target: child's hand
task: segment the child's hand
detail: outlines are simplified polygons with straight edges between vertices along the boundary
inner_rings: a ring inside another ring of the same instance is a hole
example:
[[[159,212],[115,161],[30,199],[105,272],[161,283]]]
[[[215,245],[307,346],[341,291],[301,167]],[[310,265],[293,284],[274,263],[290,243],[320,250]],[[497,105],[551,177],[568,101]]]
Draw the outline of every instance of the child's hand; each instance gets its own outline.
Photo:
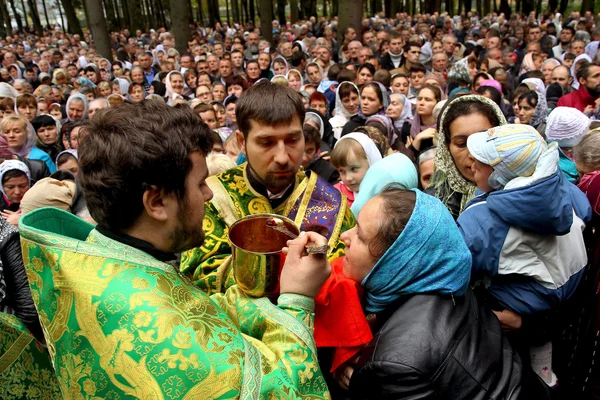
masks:
[[[504,310],[499,312],[497,311],[493,311],[498,318],[500,322],[503,329],[508,331],[517,330],[521,328],[522,324],[522,320],[521,316],[509,310]]]

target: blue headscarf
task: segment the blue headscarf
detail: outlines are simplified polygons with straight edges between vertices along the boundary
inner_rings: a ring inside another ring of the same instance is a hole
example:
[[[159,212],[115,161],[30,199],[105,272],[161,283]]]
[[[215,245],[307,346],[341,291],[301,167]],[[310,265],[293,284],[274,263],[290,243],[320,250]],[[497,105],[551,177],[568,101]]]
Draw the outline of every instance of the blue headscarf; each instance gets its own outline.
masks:
[[[466,291],[470,279],[471,263],[471,254],[452,216],[441,201],[414,188],[416,195],[416,204],[412,215],[403,231],[361,283],[365,290],[367,312],[379,312],[402,296],[420,293],[434,293],[446,295],[462,295]]]
[[[360,185],[359,191],[351,208],[354,215],[357,216],[364,205],[371,199],[379,194],[388,184],[395,183],[401,184],[405,189],[413,189],[418,187],[418,176],[417,171],[414,165],[406,155],[399,153],[395,153],[376,162],[369,168]]]

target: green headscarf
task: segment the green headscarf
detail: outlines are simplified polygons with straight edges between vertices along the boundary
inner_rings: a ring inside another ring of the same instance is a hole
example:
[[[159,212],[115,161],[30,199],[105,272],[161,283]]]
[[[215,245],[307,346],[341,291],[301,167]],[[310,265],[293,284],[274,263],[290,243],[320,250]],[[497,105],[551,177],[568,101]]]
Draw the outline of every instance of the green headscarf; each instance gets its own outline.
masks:
[[[457,168],[445,140],[444,123],[446,119],[448,112],[455,104],[468,101],[475,101],[483,103],[491,107],[497,116],[501,126],[507,123],[504,115],[499,107],[492,101],[485,97],[477,95],[465,95],[452,100],[445,108],[440,118],[438,126],[438,145],[434,161],[434,174],[431,185],[435,188],[437,197],[447,206],[450,199],[455,193],[460,193],[462,196],[460,207],[460,213],[464,210],[467,203],[474,197],[477,186],[463,177]]]

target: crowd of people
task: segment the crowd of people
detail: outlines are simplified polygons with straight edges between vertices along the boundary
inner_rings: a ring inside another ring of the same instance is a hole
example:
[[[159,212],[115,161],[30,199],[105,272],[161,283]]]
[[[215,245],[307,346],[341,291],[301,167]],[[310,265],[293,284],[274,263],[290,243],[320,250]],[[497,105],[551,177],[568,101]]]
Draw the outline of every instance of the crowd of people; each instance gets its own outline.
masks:
[[[339,26],[336,18],[312,18],[288,25],[273,21],[270,43],[253,23],[196,27],[184,53],[166,29],[112,32],[112,54],[97,54],[93,39],[50,29],[42,37],[20,31],[0,41],[0,398],[153,398],[476,399],[600,399],[600,300],[600,246],[596,225],[600,218],[600,14],[480,15],[470,12],[454,16],[438,13],[364,18],[361,27]],[[278,214],[298,227],[301,235],[266,253],[282,252],[281,271],[248,272],[247,258],[233,258],[235,243],[228,235],[234,223],[255,214]],[[280,273],[276,293],[253,292],[245,285],[263,283]]]

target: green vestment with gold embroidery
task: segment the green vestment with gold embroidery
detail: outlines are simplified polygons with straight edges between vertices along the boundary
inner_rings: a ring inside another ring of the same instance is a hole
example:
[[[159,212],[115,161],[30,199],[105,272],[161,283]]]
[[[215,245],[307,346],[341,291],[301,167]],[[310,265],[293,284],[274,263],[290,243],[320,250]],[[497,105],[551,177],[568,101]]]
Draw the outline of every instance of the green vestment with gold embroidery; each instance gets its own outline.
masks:
[[[231,258],[232,251],[228,236],[228,228],[236,221],[244,216],[263,213],[273,213],[285,216],[292,220],[303,230],[314,230],[322,234],[327,238],[330,249],[327,256],[330,261],[343,255],[345,246],[340,239],[341,233],[353,227],[356,222],[348,206],[346,197],[326,181],[313,172],[308,178],[302,171],[297,173],[292,194],[280,205],[273,209],[268,199],[253,189],[247,177],[247,163],[207,179],[207,183],[213,192],[213,199],[205,205],[205,215],[203,226],[206,240],[202,246],[183,253],[180,268],[181,272],[186,275],[200,288],[208,294],[223,292],[235,283]]]
[[[248,298],[235,286],[225,293],[209,297],[170,266],[139,250],[103,236],[89,224],[66,212],[44,207],[24,216],[20,223],[23,258],[34,300],[63,396],[69,399],[263,399],[331,398],[317,363],[316,349],[313,339],[313,300],[304,296],[289,294],[280,295],[277,307],[265,298]]]

